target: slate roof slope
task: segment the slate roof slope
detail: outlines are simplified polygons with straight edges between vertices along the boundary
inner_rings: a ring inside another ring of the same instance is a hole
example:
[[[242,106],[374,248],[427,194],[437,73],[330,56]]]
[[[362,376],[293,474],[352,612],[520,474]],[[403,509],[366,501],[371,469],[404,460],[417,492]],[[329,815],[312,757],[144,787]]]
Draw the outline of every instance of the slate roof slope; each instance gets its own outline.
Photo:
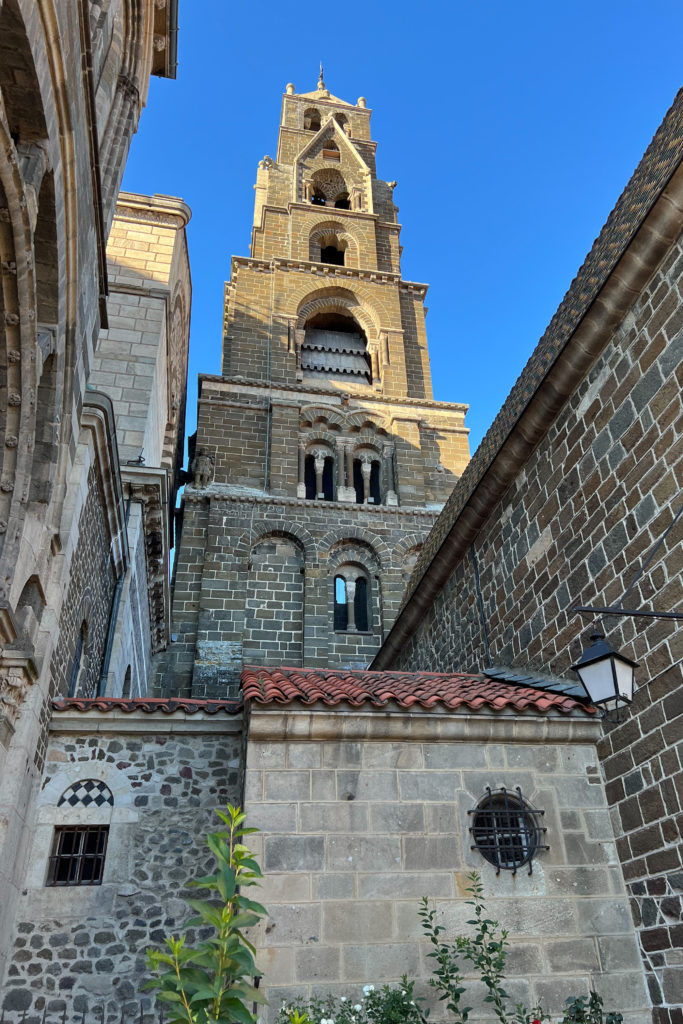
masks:
[[[593,715],[596,710],[568,695],[503,682],[480,675],[460,673],[444,673],[317,669],[282,667],[247,666],[241,674],[243,698],[264,705],[273,704],[286,705],[295,701],[309,705],[321,703],[333,708],[345,704],[356,708],[365,705],[381,708],[394,703],[402,710],[419,709],[480,711],[484,710],[547,713],[558,712],[566,714],[577,711]]]
[[[596,298],[635,234],[683,158],[683,89],[681,89],[611,213],[548,326],[506,400],[456,485],[425,544],[411,576],[402,605],[406,605],[477,485],[481,480],[534,394]]]
[[[70,711],[87,712],[93,710],[104,713],[119,709],[125,713],[140,711],[150,714],[157,712],[168,714],[180,711],[190,714],[201,712],[213,715],[221,713],[235,714],[242,710],[242,701],[236,700],[197,699],[173,698],[80,698],[72,697],[53,700],[52,704],[54,711]]]

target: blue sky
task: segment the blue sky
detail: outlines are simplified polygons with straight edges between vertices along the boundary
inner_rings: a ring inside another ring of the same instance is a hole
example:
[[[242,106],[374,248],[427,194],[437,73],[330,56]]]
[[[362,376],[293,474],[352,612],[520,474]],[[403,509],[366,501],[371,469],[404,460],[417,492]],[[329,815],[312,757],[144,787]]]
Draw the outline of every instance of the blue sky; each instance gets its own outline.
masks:
[[[537,2],[456,2],[289,6],[264,0],[258,6],[217,0],[180,0],[179,64],[177,81],[153,80],[122,187],[136,192],[180,195],[194,211],[188,230],[193,286],[193,299],[187,430],[194,430],[197,372],[219,373],[223,284],[233,254],[248,255],[257,162],[267,153],[274,156],[282,92],[291,80],[299,93],[315,88],[320,59],[330,91],[353,103],[362,94],[371,108],[379,177],[399,182],[394,194],[403,230],[403,278],[429,283],[427,326],[436,399],[470,403],[467,419],[474,451],[532,351],[681,84],[682,4],[660,0],[580,0],[562,5]]]

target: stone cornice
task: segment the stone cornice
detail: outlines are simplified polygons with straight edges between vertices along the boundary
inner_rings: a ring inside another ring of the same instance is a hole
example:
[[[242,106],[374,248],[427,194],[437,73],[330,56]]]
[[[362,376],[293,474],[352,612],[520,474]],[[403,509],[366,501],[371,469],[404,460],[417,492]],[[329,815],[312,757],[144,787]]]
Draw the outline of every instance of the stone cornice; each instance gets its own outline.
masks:
[[[224,502],[296,507],[308,510],[321,509],[328,511],[352,511],[356,517],[365,514],[372,516],[383,515],[428,518],[434,523],[439,516],[439,509],[422,509],[414,507],[379,505],[361,505],[353,503],[322,500],[314,500],[267,494],[237,493],[228,485],[213,483],[206,487],[196,488],[189,484],[184,488],[183,501],[194,503]]]
[[[293,394],[310,395],[317,400],[317,396],[324,395],[334,399],[333,405],[341,405],[345,402],[358,403],[363,407],[367,404],[372,404],[391,407],[401,407],[427,413],[442,412],[446,414],[454,412],[466,413],[470,406],[465,403],[452,403],[440,402],[427,399],[416,399],[404,397],[379,397],[373,393],[363,394],[333,390],[302,384],[293,384],[286,382],[271,382],[247,379],[241,376],[228,377],[219,375],[199,374],[200,393],[199,401],[218,401],[217,396],[202,395],[201,383],[225,385],[226,389],[232,391],[236,386],[246,392],[253,391],[288,392]],[[394,419],[402,418],[396,415]],[[469,428],[463,428],[467,433]]]
[[[561,715],[522,714],[518,712],[491,713],[473,712],[469,708],[461,713],[425,710],[381,709],[356,708],[344,711],[312,706],[261,706],[249,701],[247,736],[249,740],[268,741],[375,740],[410,741],[448,741],[510,743],[595,743],[601,734],[601,721],[588,719],[583,712]]]
[[[249,257],[233,256],[231,262],[232,279],[236,278],[239,268],[244,267],[260,273],[270,273],[277,270],[286,272],[292,270],[326,278],[363,280],[384,285],[398,286],[401,291],[418,295],[424,299],[430,286],[423,283],[403,280],[400,274],[369,268],[357,268],[300,260],[279,258],[268,260]],[[232,282],[226,282],[226,292],[230,287]]]
[[[131,220],[135,222],[159,223],[179,229],[185,227],[191,218],[191,211],[189,207],[181,198],[156,194],[152,196],[127,192],[120,192],[116,203],[116,217],[123,220]]]

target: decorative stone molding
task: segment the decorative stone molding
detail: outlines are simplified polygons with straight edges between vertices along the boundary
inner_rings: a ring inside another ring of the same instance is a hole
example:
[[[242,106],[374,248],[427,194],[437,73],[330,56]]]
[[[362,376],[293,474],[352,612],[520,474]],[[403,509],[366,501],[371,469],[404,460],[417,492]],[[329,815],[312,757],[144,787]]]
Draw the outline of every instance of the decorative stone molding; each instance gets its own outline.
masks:
[[[155,654],[166,649],[170,635],[170,597],[167,567],[169,558],[168,481],[166,470],[133,466],[127,466],[122,469],[122,477],[126,494],[141,505],[150,625],[151,653]]]
[[[100,485],[104,500],[103,505],[108,528],[111,555],[116,577],[120,577],[128,563],[128,549],[125,525],[125,515],[113,408],[112,403],[108,396],[88,386],[81,416],[81,428],[90,432],[100,473]]]
[[[19,716],[29,688],[38,679],[38,671],[31,652],[18,648],[5,648],[0,656],[0,743],[7,748],[14,733],[16,720]]]

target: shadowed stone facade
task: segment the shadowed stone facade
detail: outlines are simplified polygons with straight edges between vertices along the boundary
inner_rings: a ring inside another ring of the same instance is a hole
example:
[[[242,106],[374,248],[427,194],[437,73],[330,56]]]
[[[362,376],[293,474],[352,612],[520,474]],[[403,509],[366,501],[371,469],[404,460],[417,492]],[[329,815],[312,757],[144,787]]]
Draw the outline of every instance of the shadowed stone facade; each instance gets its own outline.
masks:
[[[223,711],[213,715],[177,710],[170,714],[131,710],[130,704],[125,710],[55,711],[32,839],[29,868],[17,910],[17,924],[7,972],[4,1004],[6,1009],[59,1010],[67,999],[71,1016],[98,1004],[113,1021],[139,1012],[142,987],[148,977],[145,964],[145,949],[158,944],[191,915],[185,900],[193,895],[186,883],[213,868],[203,837],[218,825],[213,808],[241,801],[241,715]],[[102,885],[54,888],[45,885],[55,826],[104,824],[110,828]],[[59,800],[69,787],[87,779],[105,783],[112,796],[112,806],[59,806]]]
[[[0,977],[4,976],[16,905],[26,877],[39,788],[55,694],[145,693],[152,656],[169,642],[170,613],[166,566],[172,539],[172,515],[182,443],[190,290],[184,230],[190,212],[180,200],[128,196],[116,203],[128,150],[146,100],[151,73],[174,77],[177,3],[147,0],[1,1],[0,6],[0,885]],[[125,465],[146,444],[147,466]],[[112,349],[119,380],[106,378]],[[130,233],[146,234],[133,255]],[[112,248],[105,250],[111,226]]]
[[[613,614],[580,618],[577,605],[680,613],[683,606],[683,463],[681,459],[683,428],[683,173],[681,169],[683,98],[680,93],[533,356],[449,501],[425,547],[402,612],[373,668],[482,670],[488,664],[565,674],[587,644],[591,618],[613,647],[638,662],[634,701],[618,725],[606,722],[598,745],[616,838],[658,1024],[681,1021],[683,987],[681,901],[683,890],[683,756],[683,631],[679,620]]]
[[[276,160],[267,157],[259,164],[250,258],[234,258],[225,296],[222,376],[200,376],[197,434],[192,443],[192,483],[185,489],[174,581],[174,642],[158,675],[159,692],[217,696],[236,691],[241,660],[262,664],[366,666],[380,645],[395,616],[410,567],[469,456],[464,405],[433,402],[424,319],[425,286],[401,279],[399,233],[393,186],[377,177],[369,111],[362,97],[355,106],[330,95],[321,80],[314,93],[296,94],[292,85],[283,97]]]

